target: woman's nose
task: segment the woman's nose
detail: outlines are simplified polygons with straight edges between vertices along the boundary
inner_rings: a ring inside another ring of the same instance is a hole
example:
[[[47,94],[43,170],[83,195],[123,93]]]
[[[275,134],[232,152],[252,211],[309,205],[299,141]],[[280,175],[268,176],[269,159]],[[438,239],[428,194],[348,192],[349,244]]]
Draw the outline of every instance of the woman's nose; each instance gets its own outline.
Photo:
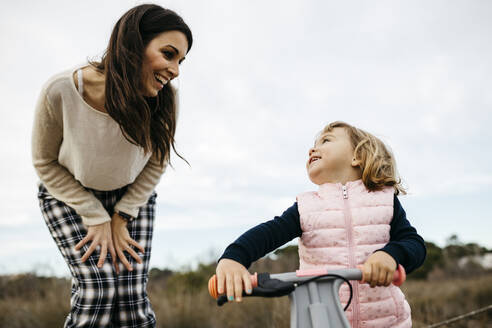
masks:
[[[314,147],[313,147],[309,149],[308,155],[311,156],[311,154],[315,151]]]
[[[168,69],[172,76],[172,79],[176,78],[179,74],[179,64],[177,63],[172,63]]]

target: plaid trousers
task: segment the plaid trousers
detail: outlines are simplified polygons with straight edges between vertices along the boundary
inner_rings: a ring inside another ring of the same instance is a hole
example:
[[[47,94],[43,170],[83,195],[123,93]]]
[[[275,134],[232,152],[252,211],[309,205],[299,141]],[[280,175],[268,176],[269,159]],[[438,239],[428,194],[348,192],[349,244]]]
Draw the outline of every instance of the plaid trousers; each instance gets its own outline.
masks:
[[[99,251],[95,251],[85,262],[81,264],[81,258],[88,248],[87,244],[79,251],[74,250],[75,245],[87,235],[87,229],[83,224],[80,216],[70,207],[51,196],[45,187],[40,183],[38,195],[41,211],[49,230],[61,253],[69,267],[72,277],[71,300],[71,309],[65,321],[65,327],[155,327],[155,316],[146,293],[153,227],[155,212],[156,192],[153,193],[146,204],[140,208],[138,218],[129,222],[127,226],[131,237],[144,247],[146,254],[140,254],[143,263],[139,264],[129,255],[125,254],[134,271],[128,271],[118,260],[120,272],[117,276],[114,269],[109,252],[102,268],[98,268]],[[109,214],[113,215],[113,208],[116,203],[123,195],[127,187],[111,191],[98,191],[89,189],[101,202]]]

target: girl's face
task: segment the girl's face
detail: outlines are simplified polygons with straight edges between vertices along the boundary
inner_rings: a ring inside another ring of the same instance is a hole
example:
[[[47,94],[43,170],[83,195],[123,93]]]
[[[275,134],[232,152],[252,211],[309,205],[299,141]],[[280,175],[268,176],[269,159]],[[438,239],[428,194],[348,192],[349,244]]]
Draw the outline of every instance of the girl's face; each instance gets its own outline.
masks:
[[[350,141],[349,136],[344,128],[337,127],[328,132],[321,134],[315,142],[315,145],[309,151],[309,157],[306,166],[309,177],[312,182],[318,185],[325,183],[343,183],[359,178],[353,175],[357,172],[358,163],[354,160],[354,150]]]
[[[143,88],[142,92],[144,96],[151,97],[155,97],[162,88],[171,80],[175,78],[179,75],[179,66],[184,59],[188,48],[188,43],[185,34],[179,31],[167,31],[160,34],[150,41],[144,51],[143,67],[142,72]]]

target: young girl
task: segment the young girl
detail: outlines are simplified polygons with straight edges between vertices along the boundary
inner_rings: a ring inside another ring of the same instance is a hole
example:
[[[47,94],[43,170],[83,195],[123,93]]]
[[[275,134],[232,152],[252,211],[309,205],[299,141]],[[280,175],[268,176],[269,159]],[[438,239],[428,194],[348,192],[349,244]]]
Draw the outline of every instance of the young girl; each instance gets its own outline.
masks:
[[[185,22],[174,12],[156,5],[140,5],[129,10],[117,22],[102,60],[57,74],[46,83],[41,92],[36,109],[32,138],[33,163],[40,180],[38,197],[41,210],[48,228],[72,274],[71,310],[65,321],[65,327],[155,327],[155,316],[146,293],[156,197],[154,189],[166,167],[174,141],[177,113],[177,97],[169,81],[178,76],[180,64],[192,46],[192,34]]]
[[[382,142],[371,134],[343,122],[334,122],[325,127],[310,150],[306,166],[310,180],[319,186],[318,191],[303,193],[297,196],[297,202],[279,217],[252,228],[227,247],[217,266],[218,292],[227,294],[229,300],[241,301],[243,285],[246,293],[251,293],[251,284],[247,268],[254,261],[296,237],[300,237],[299,244],[300,269],[327,268],[331,269],[354,268],[358,265],[363,265],[363,283],[353,282],[354,298],[346,314],[352,327],[411,327],[410,308],[399,288],[391,284],[394,272],[400,263],[408,274],[422,264],[426,254],[424,241],[409,223],[396,195],[404,191],[397,176],[394,158]],[[344,285],[340,291],[341,302],[346,304],[348,297],[348,287]]]

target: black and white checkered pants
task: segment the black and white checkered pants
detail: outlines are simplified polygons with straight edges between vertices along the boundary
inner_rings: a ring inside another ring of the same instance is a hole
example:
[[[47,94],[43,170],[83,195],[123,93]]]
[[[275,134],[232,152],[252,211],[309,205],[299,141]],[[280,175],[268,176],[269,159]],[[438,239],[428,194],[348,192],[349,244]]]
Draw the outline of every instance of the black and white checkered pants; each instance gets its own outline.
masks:
[[[127,258],[134,270],[129,272],[118,260],[120,272],[117,276],[114,269],[109,252],[106,260],[102,268],[97,267],[99,252],[94,252],[83,264],[80,259],[90,245],[86,245],[79,251],[74,250],[75,245],[87,235],[87,229],[82,223],[82,219],[73,209],[49,194],[46,188],[40,183],[38,195],[39,202],[42,213],[51,234],[69,267],[72,277],[71,302],[71,310],[66,319],[64,327],[155,327],[155,316],[146,293],[155,208],[156,192],[152,194],[146,205],[141,207],[137,218],[128,223],[128,229],[131,237],[145,248],[145,254],[141,254],[143,264],[139,264],[128,254]],[[126,187],[111,191],[98,191],[89,189],[101,202],[109,214],[113,215],[113,207],[126,191]]]

